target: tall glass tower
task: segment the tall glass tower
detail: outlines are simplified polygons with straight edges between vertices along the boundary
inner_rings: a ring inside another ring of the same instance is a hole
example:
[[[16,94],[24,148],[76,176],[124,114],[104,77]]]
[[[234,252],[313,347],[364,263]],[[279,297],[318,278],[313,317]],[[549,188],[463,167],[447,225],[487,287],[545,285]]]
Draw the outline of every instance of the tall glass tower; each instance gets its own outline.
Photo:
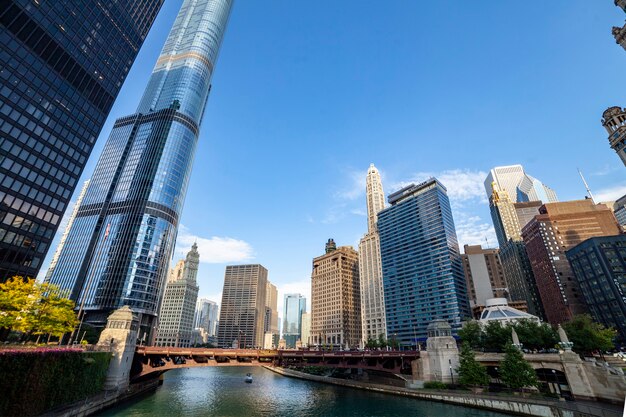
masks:
[[[105,325],[108,312],[125,305],[141,314],[142,332],[152,333],[172,254],[199,133],[200,125],[210,89],[210,81],[232,5],[232,0],[185,0],[177,16],[136,113],[117,120],[105,146],[56,266],[48,281],[72,292],[70,297],[85,309],[87,321],[97,326]]]
[[[283,337],[285,340],[287,348],[295,348],[297,340],[301,340],[302,334],[302,314],[306,312],[306,298],[299,294],[285,294],[284,299],[283,330],[282,328]]]
[[[446,188],[434,177],[418,185],[412,184],[390,195],[388,199],[391,206],[378,213],[378,227],[379,231],[387,331],[387,337],[408,346],[415,346],[418,342],[426,341],[428,324],[435,319],[445,319],[452,327],[454,332],[461,328],[461,319],[471,316],[465,278],[452,214]]]
[[[0,283],[13,276],[36,277],[103,125],[142,44],[164,0],[132,0],[98,1],[68,0],[58,1],[0,0]]]

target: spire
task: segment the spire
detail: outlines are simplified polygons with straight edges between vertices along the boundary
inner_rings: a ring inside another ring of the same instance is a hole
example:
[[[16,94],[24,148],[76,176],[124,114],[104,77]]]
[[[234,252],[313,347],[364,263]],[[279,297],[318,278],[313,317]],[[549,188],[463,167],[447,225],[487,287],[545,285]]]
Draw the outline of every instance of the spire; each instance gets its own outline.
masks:
[[[385,208],[384,197],[384,193],[381,178],[379,172],[372,162],[369,167],[366,179],[366,198],[368,221],[368,233],[371,233],[377,230],[377,214]]]
[[[330,238],[325,245],[325,251],[327,254],[336,250],[337,248],[336,244],[332,238]]]

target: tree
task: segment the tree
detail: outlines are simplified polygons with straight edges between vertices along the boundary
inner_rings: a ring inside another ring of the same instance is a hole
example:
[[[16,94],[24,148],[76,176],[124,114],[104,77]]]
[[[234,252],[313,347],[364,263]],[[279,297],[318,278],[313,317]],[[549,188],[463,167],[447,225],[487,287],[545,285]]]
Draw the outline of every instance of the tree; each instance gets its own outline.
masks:
[[[481,365],[478,361],[476,361],[474,352],[468,341],[462,343],[459,358],[460,363],[457,371],[459,374],[459,384],[472,387],[481,386],[489,385],[489,378],[485,367]]]
[[[507,343],[511,342],[512,333],[510,325],[503,325],[497,321],[490,321],[483,327],[483,338],[484,348],[490,350],[495,350],[499,351],[503,350]]]
[[[467,342],[472,349],[478,349],[483,347],[482,340],[482,333],[483,333],[481,325],[475,320],[471,320],[463,323],[462,328],[458,332],[459,337],[463,343]]]
[[[372,349],[377,348],[379,344],[377,340],[370,337],[366,342],[365,345],[366,348],[368,348]]]
[[[535,321],[524,319],[516,322],[513,327],[514,327],[524,348],[535,349],[553,348],[558,340],[556,332],[549,324],[545,323],[540,324]]]
[[[505,385],[512,389],[521,389],[525,387],[534,387],[538,386],[538,382],[536,374],[531,365],[524,359],[521,351],[510,343],[505,346],[505,355],[500,367],[499,374],[501,379]]]
[[[385,338],[384,334],[380,333],[378,339],[378,347],[383,348],[387,347],[388,346],[388,342]]]
[[[566,333],[569,339],[573,344],[573,350],[580,354],[585,353],[590,353],[594,351],[606,351],[614,348],[614,343],[613,341],[617,334],[616,330],[611,328],[607,329],[602,324],[594,322],[591,316],[587,314],[575,315],[573,319],[562,326]]]
[[[71,331],[77,325],[77,319],[74,310],[74,302],[66,298],[56,285],[38,283],[33,279],[24,279],[20,277],[12,277],[11,279],[0,285],[0,326],[22,332],[28,335],[34,334],[40,336],[44,334],[49,334],[60,337],[64,333]]]

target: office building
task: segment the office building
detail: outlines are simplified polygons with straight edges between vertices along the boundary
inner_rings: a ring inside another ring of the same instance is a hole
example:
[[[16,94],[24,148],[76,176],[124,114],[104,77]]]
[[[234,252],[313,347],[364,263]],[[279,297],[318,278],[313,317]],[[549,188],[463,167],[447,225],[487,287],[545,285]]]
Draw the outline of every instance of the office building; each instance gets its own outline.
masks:
[[[223,348],[237,347],[243,348],[264,346],[264,329],[266,305],[266,294],[268,275],[267,269],[257,263],[252,265],[234,265],[226,267],[218,330],[218,347]]]
[[[516,197],[527,198],[530,192],[522,192],[519,188],[519,184],[523,183],[526,175],[521,165],[507,167],[499,167],[492,169],[485,182],[491,181],[491,187],[488,194],[490,211],[500,249],[500,257],[509,290],[509,300],[514,301],[521,301],[525,302],[531,314],[543,317],[543,309],[539,297],[534,277],[521,235],[522,228],[537,214],[542,201],[526,201],[516,202],[511,197],[507,189],[513,191]],[[534,183],[543,193],[544,197],[556,199],[554,192],[546,186],[538,186],[538,181],[533,178],[530,182]],[[536,191],[533,196],[537,195]]]
[[[118,119],[105,146],[56,267],[49,281],[70,292],[71,299],[85,305],[86,321],[102,327],[109,312],[126,304],[140,315],[141,332],[153,332],[158,308],[164,289],[168,264],[174,249],[175,239],[191,171],[200,125],[209,93],[211,77],[230,11],[231,0],[184,0],[135,114]]]
[[[485,305],[486,299],[497,298],[508,298],[508,288],[501,262],[498,249],[483,249],[481,245],[465,245],[462,258],[470,305],[473,308],[478,305]]]
[[[72,226],[77,213],[85,194],[90,181],[86,180],[76,201],[71,215],[68,220],[67,224],[63,233],[61,237],[58,245],[52,258],[46,274],[45,280],[47,281],[53,272],[55,267],[58,260],[59,255],[64,247],[67,237]]]
[[[526,173],[522,165],[516,165],[496,167],[491,170],[484,182],[485,189],[488,197],[492,194],[495,184],[498,191],[506,191],[511,201],[515,203],[533,201],[554,202],[558,201],[556,194],[551,188],[543,184],[542,182]]]
[[[278,309],[277,304],[278,298],[278,294],[277,287],[268,280],[266,288],[266,308],[267,314],[264,326],[264,331],[272,333],[274,335],[279,335],[279,328]]]
[[[203,329],[207,337],[217,337],[217,332],[219,313],[219,307],[217,303],[205,298],[197,300],[194,322],[194,329]]]
[[[311,279],[311,336],[313,344],[328,346],[340,346],[344,348],[354,348],[361,345],[361,311],[358,260],[358,253],[350,246],[337,247],[333,240],[329,239],[326,245],[326,253],[313,259],[313,269]]]
[[[602,124],[609,134],[608,139],[610,147],[615,151],[620,158],[623,164],[626,165],[626,108],[623,109],[618,106],[613,106],[604,111],[602,118]]]
[[[375,166],[371,163],[366,178],[366,199],[368,222],[368,233],[361,238],[359,245],[359,265],[362,326],[362,334],[363,340],[376,339],[381,335],[386,338],[386,321],[384,303],[381,260],[380,255],[380,242],[377,224],[377,215],[384,207],[384,194],[380,175]]]
[[[175,279],[168,282],[165,291],[159,314],[159,324],[155,342],[155,346],[188,347],[192,346],[195,310],[199,288],[197,284],[197,275],[199,263],[199,254],[195,243],[187,254],[182,271]]]
[[[617,200],[614,204],[613,208],[615,217],[622,228],[626,231],[626,194]]]
[[[626,234],[612,236],[591,238],[568,250],[566,254],[583,297],[594,320],[609,328],[615,328],[618,332],[618,343],[626,346]]]
[[[312,345],[311,340],[311,313],[303,312],[301,320],[301,339],[303,346],[307,347]]]
[[[427,324],[436,319],[446,320],[455,332],[460,328],[462,319],[471,317],[467,291],[454,223],[446,188],[435,177],[417,185],[412,184],[390,195],[387,201],[392,205],[378,213],[378,226],[380,242],[388,338],[397,340],[407,346],[413,346],[427,337]]]
[[[14,275],[36,277],[72,195],[114,101],[164,0],[122,0],[110,2],[3,0],[0,7],[0,283]]]
[[[284,299],[283,325],[282,336],[285,341],[287,348],[295,348],[297,340],[301,340],[301,327],[302,315],[306,310],[306,298],[299,294],[285,294]]]
[[[566,251],[591,237],[618,235],[621,230],[611,210],[603,204],[595,205],[591,199],[545,204],[539,209],[540,213],[523,228],[522,234],[547,321],[553,324],[562,323],[571,319],[575,315],[589,312],[566,256]]]

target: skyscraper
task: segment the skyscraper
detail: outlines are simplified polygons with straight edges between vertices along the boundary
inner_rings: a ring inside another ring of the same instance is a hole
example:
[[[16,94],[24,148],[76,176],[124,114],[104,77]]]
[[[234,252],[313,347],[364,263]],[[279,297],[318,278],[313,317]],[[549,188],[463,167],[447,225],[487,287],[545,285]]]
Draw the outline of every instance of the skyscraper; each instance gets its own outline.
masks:
[[[345,347],[357,347],[361,345],[361,321],[358,260],[358,253],[350,246],[342,246],[338,248],[333,240],[329,239],[326,245],[326,253],[313,259],[313,269],[311,279],[311,335],[312,343],[320,345],[329,345]]]
[[[485,189],[488,197],[491,196],[494,189],[494,184],[497,185],[499,191],[505,190],[512,202],[526,202],[531,201],[554,202],[558,201],[556,194],[551,188],[545,185],[540,181],[526,173],[522,165],[516,165],[496,167],[491,170],[484,182]]]
[[[285,340],[287,348],[295,348],[297,340],[301,340],[301,335],[302,331],[301,326],[302,318],[302,314],[306,312],[306,299],[300,294],[285,294],[284,299],[284,305],[282,338]]]
[[[573,315],[589,312],[566,256],[567,250],[592,237],[618,235],[621,230],[611,210],[603,204],[594,204],[591,199],[556,203],[547,203],[540,208],[540,214],[524,227],[522,233],[525,244],[547,320],[554,325],[570,320]]]
[[[500,257],[508,285],[510,299],[514,301],[525,301],[531,314],[543,317],[543,310],[539,297],[532,269],[529,262],[521,235],[521,230],[538,212],[539,207],[545,202],[556,202],[557,198],[555,192],[535,178],[527,174],[521,165],[494,167],[485,180],[485,187],[489,201],[491,215],[500,248]]]
[[[591,314],[595,321],[618,330],[618,340],[623,345],[626,341],[626,273],[626,234],[612,236],[590,238],[570,249],[566,253],[581,292]]]
[[[197,301],[194,319],[194,329],[204,329],[208,337],[217,337],[217,330],[219,314],[219,307],[217,303],[206,298],[202,298]]]
[[[67,237],[72,226],[77,213],[85,194],[89,184],[90,180],[86,180],[76,201],[71,215],[68,221],[51,261],[47,271],[45,280],[48,280],[55,268],[58,260],[59,255],[61,252],[67,239]]]
[[[604,111],[602,118],[602,124],[609,134],[608,138],[610,147],[617,153],[624,165],[626,165],[626,108],[622,109],[618,106],[613,106]]]
[[[622,228],[626,231],[626,195],[624,195],[615,202],[613,207],[615,216]]]
[[[371,163],[366,178],[366,198],[368,222],[368,233],[361,238],[359,245],[359,268],[362,323],[362,336],[365,341],[369,339],[376,339],[381,335],[386,336],[386,325],[380,252],[380,242],[377,224],[377,214],[384,209],[384,194],[380,175],[375,166]]]
[[[86,320],[97,325],[104,325],[107,313],[125,304],[141,315],[142,331],[152,331],[163,289],[192,166],[200,125],[210,88],[210,80],[231,8],[231,0],[184,0],[149,81],[136,113],[117,120],[97,165],[87,192],[50,281],[71,292],[71,298],[85,304]]]
[[[195,243],[187,254],[181,274],[171,274],[177,278],[168,281],[159,313],[159,325],[155,342],[156,346],[190,347],[192,342],[192,334],[194,327],[195,310],[199,288],[197,284],[197,274],[199,262],[199,254]]]
[[[97,138],[116,97],[164,0],[122,0],[110,2],[2,0],[0,7],[0,283],[14,275],[36,277]]]
[[[277,302],[278,296],[277,287],[268,280],[266,287],[266,318],[264,326],[264,331],[267,333],[271,333],[277,337],[279,336],[279,328],[278,317]]]
[[[235,265],[226,267],[220,314],[218,333],[218,346],[222,348],[239,347],[255,347],[264,345],[264,329],[266,305],[266,295],[268,271],[261,265],[255,264],[253,265]]]
[[[407,346],[415,346],[417,340],[427,338],[427,324],[436,319],[443,319],[449,322],[454,331],[460,329],[462,318],[471,317],[466,286],[453,218],[446,188],[435,177],[417,185],[412,184],[390,195],[387,201],[392,205],[378,213],[384,296],[387,324],[387,335]]]

